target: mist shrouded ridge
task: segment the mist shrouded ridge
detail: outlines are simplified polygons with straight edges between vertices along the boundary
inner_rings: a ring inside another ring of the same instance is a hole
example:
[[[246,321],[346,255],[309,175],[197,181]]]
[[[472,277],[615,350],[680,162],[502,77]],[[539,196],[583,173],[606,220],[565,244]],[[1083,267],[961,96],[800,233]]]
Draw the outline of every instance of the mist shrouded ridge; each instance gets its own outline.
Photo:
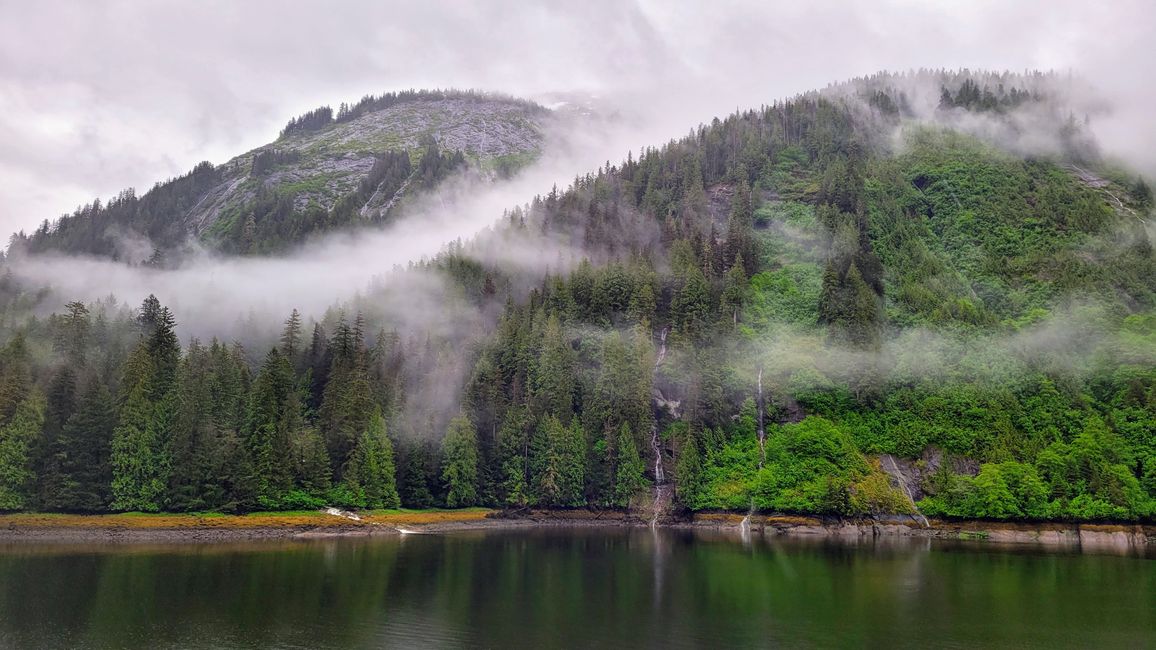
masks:
[[[181,255],[136,266],[93,255],[75,257],[50,228],[10,247],[0,291],[5,349],[0,423],[18,469],[0,489],[0,509],[158,510],[289,508],[329,503],[359,507],[451,505],[638,507],[654,484],[670,484],[681,508],[852,514],[922,514],[1009,519],[1148,519],[1156,506],[1156,282],[1151,191],[1135,170],[1095,143],[1095,124],[1115,109],[1069,75],[923,71],[867,77],[712,121],[677,141],[608,163],[636,146],[638,115],[625,106],[612,118],[574,116],[542,123],[538,157],[496,176],[481,158],[455,160],[445,138],[414,145],[406,164],[448,169],[383,223],[348,223],[290,252],[261,257],[261,232],[340,208],[294,197],[328,190],[318,183],[246,198],[242,206],[273,205],[247,233],[247,256],[180,245]],[[306,156],[274,143],[267,173],[298,174]],[[134,303],[156,293],[136,312],[100,298],[109,294]],[[371,187],[334,184],[369,204]],[[66,312],[44,318],[44,311],[72,298]],[[322,138],[359,119],[319,127]],[[208,340],[214,336],[240,340],[243,348]],[[63,451],[85,449],[83,463]]]

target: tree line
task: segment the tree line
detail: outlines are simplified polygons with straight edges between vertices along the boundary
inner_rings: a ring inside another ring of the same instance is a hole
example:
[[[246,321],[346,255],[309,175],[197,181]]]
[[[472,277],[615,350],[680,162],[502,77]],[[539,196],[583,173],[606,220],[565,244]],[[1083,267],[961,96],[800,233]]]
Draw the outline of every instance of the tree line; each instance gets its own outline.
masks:
[[[447,280],[447,297],[483,314],[476,337],[395,331],[334,315],[304,334],[300,316],[290,316],[279,344],[258,363],[235,344],[177,344],[172,315],[151,298],[129,320],[78,304],[12,338],[4,350],[0,461],[9,507],[52,509],[225,509],[463,505],[625,507],[646,493],[658,461],[673,475],[677,503],[684,508],[843,513],[906,512],[912,507],[874,457],[885,452],[908,459],[924,478],[916,497],[928,513],[965,517],[1134,519],[1151,516],[1156,495],[1156,374],[1152,372],[1156,263],[1148,235],[1052,161],[1015,159],[966,137],[915,128],[899,154],[888,149],[889,132],[837,100],[810,95],[716,120],[674,143],[604,166],[507,213],[500,228],[414,268]],[[1097,295],[1103,307],[1080,312],[1093,321],[1080,354],[998,346],[1064,320],[1072,295]],[[588,259],[559,259],[545,274],[506,263],[502,254],[514,243],[582,250]],[[874,78],[862,90],[877,105],[902,106],[902,94]],[[28,296],[0,280],[5,305],[27,305]],[[1139,193],[1127,207],[1150,208]],[[929,362],[921,345],[940,345]],[[883,111],[885,120],[901,120],[901,111]]]

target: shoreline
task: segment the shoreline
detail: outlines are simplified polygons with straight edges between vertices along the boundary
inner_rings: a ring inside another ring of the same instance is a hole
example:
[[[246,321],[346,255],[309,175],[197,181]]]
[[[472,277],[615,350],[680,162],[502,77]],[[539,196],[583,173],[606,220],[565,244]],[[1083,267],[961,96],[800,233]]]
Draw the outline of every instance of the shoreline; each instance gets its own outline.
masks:
[[[340,537],[359,537],[430,533],[488,527],[489,517],[495,510],[472,508],[460,510],[402,511],[356,514],[350,513],[332,514],[322,511],[279,513],[256,513],[241,515],[203,514],[21,514],[0,514],[0,543],[11,544],[40,543],[69,544],[166,543],[176,544],[274,540],[301,540]]]
[[[649,528],[647,513],[612,510],[597,511],[587,509],[506,511],[478,508],[463,510],[396,511],[358,514],[332,511],[230,515],[208,514],[0,514],[0,544],[132,544],[136,543],[191,544],[246,541],[315,539],[433,534],[467,531],[556,526]],[[795,537],[816,539],[861,540],[885,537],[947,540],[1043,547],[1051,549],[1145,554],[1156,551],[1156,524],[1124,524],[1053,522],[955,521],[929,518],[927,526],[910,515],[851,518],[831,516],[703,512],[680,518],[666,517],[657,522],[657,528],[730,533],[749,538]]]
[[[851,518],[805,515],[771,515],[752,515],[747,524],[751,535],[770,537],[778,535],[820,537],[846,539],[883,537],[975,542],[981,544],[1010,545],[1058,550],[1084,551],[1142,555],[1156,552],[1156,525],[1137,523],[1105,523],[1057,521],[1023,522],[976,520],[951,520],[928,518],[925,525],[913,516],[895,515],[870,518]],[[745,516],[733,513],[696,513],[690,527],[723,530],[740,527]]]

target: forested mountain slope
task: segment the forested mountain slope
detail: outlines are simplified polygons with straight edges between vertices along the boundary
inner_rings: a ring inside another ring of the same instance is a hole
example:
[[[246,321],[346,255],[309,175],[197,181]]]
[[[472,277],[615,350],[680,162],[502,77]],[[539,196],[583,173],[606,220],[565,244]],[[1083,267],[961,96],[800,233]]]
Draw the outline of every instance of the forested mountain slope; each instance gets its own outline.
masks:
[[[5,347],[0,392],[0,507],[77,510],[254,509],[337,503],[359,507],[449,505],[640,507],[658,484],[673,489],[678,508],[853,514],[916,512],[972,518],[1111,520],[1149,519],[1156,510],[1156,275],[1151,192],[1142,180],[1105,162],[1065,97],[1066,80],[1052,75],[921,72],[870,77],[714,121],[679,141],[600,169],[508,213],[499,226],[318,319],[311,332],[294,313],[275,350],[249,350],[221,343],[178,345],[172,315],[153,299],[131,314],[114,303],[75,305],[46,322],[31,319]],[[424,320],[396,306],[419,296],[437,312]],[[0,295],[11,310],[28,288],[7,283]],[[557,251],[545,271],[522,252]]]
[[[291,120],[276,141],[221,164],[201,163],[186,175],[160,183],[140,197],[130,188],[103,205],[98,200],[52,223],[47,221],[28,237],[12,240],[15,246],[32,254],[49,251],[107,256],[132,262],[163,262],[165,256],[172,257],[192,241],[223,253],[254,254],[277,252],[304,241],[310,235],[353,226],[379,224],[391,218],[405,201],[470,165],[488,174],[507,174],[538,155],[542,144],[542,122],[550,112],[532,102],[480,93],[452,91],[407,91],[367,97],[355,104],[320,108]]]

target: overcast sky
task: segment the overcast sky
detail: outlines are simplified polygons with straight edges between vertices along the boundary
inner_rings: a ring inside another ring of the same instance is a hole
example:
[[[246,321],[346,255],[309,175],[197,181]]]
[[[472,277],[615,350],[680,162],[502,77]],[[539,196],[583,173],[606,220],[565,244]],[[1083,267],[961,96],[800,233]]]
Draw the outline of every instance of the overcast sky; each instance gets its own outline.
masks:
[[[687,122],[676,135],[717,114],[770,101],[834,81],[886,69],[937,67],[1072,69],[1092,77],[1126,118],[1102,133],[1108,144],[1146,165],[1153,163],[1152,89],[1156,86],[1156,12],[1150,0],[931,1],[891,0],[868,2],[675,2],[671,0],[522,2],[464,2],[140,1],[136,2],[0,0],[0,233],[31,227],[97,197],[105,198],[130,185],[142,190],[203,160],[219,162],[273,139],[288,117],[317,106],[407,87],[468,87],[528,95],[557,91],[585,91],[644,100],[649,109]]]

